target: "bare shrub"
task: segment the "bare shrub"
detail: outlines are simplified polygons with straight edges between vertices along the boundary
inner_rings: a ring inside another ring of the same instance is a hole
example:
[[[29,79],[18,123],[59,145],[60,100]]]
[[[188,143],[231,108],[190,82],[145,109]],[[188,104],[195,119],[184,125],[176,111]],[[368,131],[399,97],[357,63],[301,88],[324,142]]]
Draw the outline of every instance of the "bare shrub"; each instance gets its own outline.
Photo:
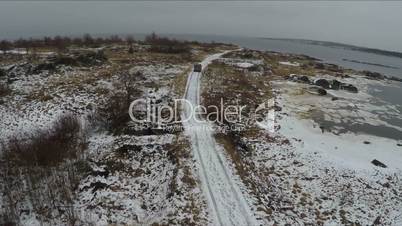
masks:
[[[54,37],[32,38],[25,39],[21,38],[17,40],[13,41],[4,40],[0,40],[0,53],[6,54],[10,50],[13,48],[22,48],[29,52],[34,52],[36,49],[45,47],[46,48],[51,48],[55,49],[59,53],[61,53],[68,49],[68,47],[73,46],[77,46],[98,47],[104,44],[120,44],[124,40],[117,35],[112,35],[106,38],[98,37],[97,38],[93,37],[89,34],[86,34],[81,37],[77,37],[71,38],[66,36],[62,36],[58,35]]]
[[[114,93],[108,98],[107,105],[101,110],[105,121],[106,126],[109,131],[116,132],[120,127],[124,126],[125,123],[129,121],[130,118],[128,112],[129,107],[130,103],[127,100],[127,95],[122,92],[118,92]]]
[[[117,92],[112,92],[109,96],[106,102],[105,106],[99,109],[99,114],[107,129],[112,132],[116,133],[120,131],[123,126],[130,120],[130,117],[128,111],[131,103],[136,97],[140,96],[141,92],[137,87],[137,79],[142,79],[142,74],[139,72],[132,74],[125,72],[121,72],[119,76],[119,80],[117,84],[115,84]]]
[[[3,77],[5,77],[7,73],[6,72],[4,69],[0,68],[0,78]]]
[[[67,225],[73,225],[78,219],[76,209],[74,205],[75,191],[77,190],[80,180],[90,172],[81,172],[74,163],[67,163],[57,167],[31,166],[19,166],[9,171],[0,173],[0,178],[4,183],[1,190],[4,195],[3,204],[0,214],[0,224],[8,222],[16,224],[20,221],[21,213],[25,214],[34,215],[41,222],[49,222],[55,219],[66,221]]]
[[[74,204],[74,194],[78,187],[79,183],[83,176],[88,175],[90,169],[84,159],[83,151],[86,146],[86,138],[81,126],[80,120],[75,116],[67,114],[60,117],[55,121],[49,130],[38,131],[27,140],[22,140],[15,137],[8,143],[2,145],[2,155],[0,161],[0,190],[4,196],[0,216],[0,225],[5,224],[18,224],[20,220],[21,214],[25,214],[34,215],[41,222],[50,222],[55,219],[61,219],[68,225],[72,225],[76,224],[77,220]]]
[[[8,95],[11,91],[7,84],[4,84],[0,83],[0,97],[2,97]]]
[[[135,41],[134,37],[131,35],[130,35],[126,37],[126,41],[129,47],[128,52],[129,54],[133,54],[134,52],[133,44]]]
[[[6,159],[10,160],[14,165],[22,165],[53,166],[58,164],[64,160],[67,159],[77,158],[78,156],[85,147],[85,140],[82,136],[81,124],[78,118],[72,115],[65,115],[60,117],[55,121],[51,130],[38,131],[27,140],[21,140],[17,137],[12,138],[5,149],[4,155]]]
[[[8,50],[10,50],[12,47],[12,43],[6,40],[2,40],[1,42],[0,40],[0,52],[1,50],[3,54],[6,54]]]
[[[190,47],[188,43],[179,41],[174,39],[170,39],[165,37],[161,37],[154,33],[150,34],[152,35],[148,35],[145,39],[146,43],[151,45],[150,49],[152,52],[167,53],[175,54],[180,53],[190,53]]]

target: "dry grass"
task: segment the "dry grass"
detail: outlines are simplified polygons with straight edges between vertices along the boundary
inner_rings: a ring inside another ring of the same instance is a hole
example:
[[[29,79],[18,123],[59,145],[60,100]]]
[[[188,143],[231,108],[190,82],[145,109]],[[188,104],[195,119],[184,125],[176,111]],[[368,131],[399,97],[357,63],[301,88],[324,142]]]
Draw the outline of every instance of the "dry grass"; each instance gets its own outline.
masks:
[[[128,111],[131,102],[126,93],[122,92],[113,92],[108,98],[105,106],[101,106],[98,110],[99,118],[102,123],[106,128],[108,130],[114,133],[120,133],[130,119]]]
[[[242,181],[249,190],[251,195],[252,195],[258,200],[259,204],[263,203],[264,196],[261,196],[267,188],[268,185],[264,183],[261,183],[261,181],[265,181],[266,177],[264,172],[260,172],[260,169],[257,169],[253,162],[248,160],[247,155],[249,155],[251,150],[245,150],[246,147],[242,148],[240,147],[245,145],[243,145],[240,140],[240,136],[230,133],[227,134],[219,133],[215,135],[215,137],[217,142],[223,146],[225,151],[227,155],[231,160],[235,168],[236,172],[240,177]],[[264,207],[263,211],[268,211],[269,207]]]
[[[37,215],[39,222],[48,222],[57,217],[63,216],[67,225],[73,225],[77,222],[76,212],[73,205],[73,197],[80,180],[90,171],[86,161],[83,160],[83,152],[86,148],[86,139],[85,135],[82,131],[79,119],[71,115],[66,115],[57,119],[49,130],[44,130],[38,131],[26,140],[22,140],[18,137],[13,138],[9,143],[3,145],[0,169],[0,178],[2,181],[0,188],[4,196],[2,209],[0,211],[0,224],[6,223],[19,224],[21,213],[27,211],[25,203],[29,202],[30,206],[28,210]]]
[[[220,99],[223,98],[225,106],[228,104],[237,104],[246,106],[244,113],[245,118],[250,118],[253,109],[260,104],[272,97],[272,90],[268,83],[271,77],[262,75],[258,75],[245,71],[238,70],[231,66],[218,63],[212,63],[209,67],[203,78],[203,92],[202,94],[204,106],[215,105],[220,105]],[[231,161],[238,175],[249,191],[256,199],[260,210],[268,213],[272,211],[269,206],[265,206],[266,200],[266,196],[260,194],[265,194],[270,185],[266,183],[266,172],[262,169],[258,168],[250,158],[255,152],[252,148],[247,145],[242,138],[257,138],[261,140],[261,130],[254,125],[246,125],[242,131],[228,131],[224,133],[217,133],[215,136],[217,142],[222,145],[227,156]],[[226,125],[232,126],[232,123],[224,122],[222,122]],[[274,138],[264,137],[262,139],[269,140]],[[256,56],[243,56],[248,59]]]
[[[247,170],[243,161],[243,158],[237,146],[236,141],[233,136],[233,135],[219,133],[215,135],[217,142],[223,146],[226,152],[234,165],[237,172],[244,182],[248,175]]]
[[[161,64],[177,64],[190,63],[193,59],[193,55],[189,55],[188,53],[181,53],[173,54],[165,53],[151,52],[145,49],[129,54],[126,48],[122,48],[115,50],[106,50],[105,53],[109,60],[112,64],[123,65],[130,65],[138,63],[143,64],[152,64],[156,63]]]
[[[269,99],[272,95],[271,88],[268,84],[268,78],[264,76],[255,76],[249,73],[237,70],[231,66],[220,63],[213,63],[208,68],[208,69],[202,78],[203,85],[202,96],[204,106],[220,106],[222,99],[225,106],[231,105],[244,106],[244,110],[243,113],[249,115],[250,111],[260,104]],[[209,108],[210,111],[216,111],[212,108]],[[219,120],[223,120],[220,117]]]
[[[184,191],[178,190],[179,189],[184,189],[191,194],[192,189],[196,188],[199,183],[194,174],[189,164],[192,160],[191,153],[190,154],[191,147],[189,141],[179,136],[177,136],[173,143],[167,146],[166,148],[168,151],[168,157],[176,166],[173,177],[170,184],[170,194],[173,195],[178,192],[180,193]],[[190,197],[186,197],[186,206],[181,211],[185,212],[191,215],[193,219],[182,219],[180,224],[187,225],[196,225],[195,221],[196,222],[200,222],[204,219],[201,219],[200,215],[202,211],[202,206],[198,205],[193,195],[190,195]],[[180,188],[176,181],[180,179],[184,187]],[[183,175],[181,178],[177,178],[179,171],[182,171]]]
[[[50,130],[46,130],[38,131],[26,140],[22,140],[18,137],[11,138],[8,144],[4,148],[4,154],[3,158],[7,161],[13,163],[10,165],[25,166],[55,166],[67,159],[73,159],[78,157],[82,152],[85,147],[85,137],[82,136],[81,123],[77,117],[70,115],[64,115],[57,119]]]
[[[2,97],[10,94],[11,93],[11,89],[9,88],[7,84],[4,84],[0,83],[0,97]]]
[[[329,69],[332,68],[328,65],[324,66],[325,68],[321,69],[317,69],[314,65],[318,62],[317,61],[309,57],[302,55],[290,55],[279,53],[275,53],[267,52],[261,55],[266,63],[271,66],[272,71],[274,75],[283,76],[287,76],[291,74],[296,74],[300,75],[313,76],[319,74],[327,74],[337,76],[337,72]],[[296,62],[300,64],[300,66],[289,66],[280,64],[281,61],[290,62]],[[349,70],[345,70],[341,69],[345,72],[352,72]]]
[[[175,78],[172,83],[173,89],[177,96],[182,97],[185,93],[185,91],[187,83],[188,75],[192,69],[192,65],[190,66],[189,64],[189,66],[184,72],[177,76]]]

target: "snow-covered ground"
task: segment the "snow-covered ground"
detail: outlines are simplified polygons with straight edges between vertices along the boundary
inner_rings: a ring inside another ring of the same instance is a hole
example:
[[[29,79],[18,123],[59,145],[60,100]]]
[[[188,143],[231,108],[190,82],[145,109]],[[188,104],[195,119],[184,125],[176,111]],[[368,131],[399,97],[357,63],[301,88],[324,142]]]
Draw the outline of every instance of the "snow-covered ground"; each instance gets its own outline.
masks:
[[[15,208],[19,214],[18,222],[22,225],[66,225],[66,213],[74,214],[80,224],[108,225],[113,224],[138,224],[149,225],[154,224],[205,225],[207,221],[206,202],[195,178],[194,165],[187,139],[183,134],[142,135],[114,135],[92,127],[88,136],[88,149],[85,154],[85,163],[89,165],[89,172],[79,181],[77,189],[73,191],[73,205],[54,209],[46,209],[45,217],[32,209],[30,198],[22,186],[20,193],[15,192]],[[122,92],[118,73],[110,70],[108,65],[88,69],[64,67],[52,73],[45,71],[38,74],[30,74],[25,69],[25,64],[8,66],[7,68],[15,66],[14,81],[9,86],[11,90],[10,95],[2,97],[3,102],[0,106],[0,113],[2,117],[0,121],[0,142],[6,144],[10,137],[26,139],[39,130],[47,130],[60,115],[71,113],[82,117],[83,124],[98,123],[96,113],[108,104],[108,96],[116,92]],[[172,84],[177,76],[181,76],[188,67],[185,63],[175,65],[171,64],[142,62],[131,68],[130,73],[141,72],[143,76],[135,84],[142,92],[141,97],[166,102],[173,98],[178,98]],[[6,194],[0,196],[1,216],[9,209]],[[42,199],[40,205],[47,202],[43,197],[32,197]],[[71,208],[63,212],[64,208]],[[46,178],[42,179],[46,184]]]
[[[89,150],[92,157],[93,170],[97,173],[87,177],[80,183],[75,206],[85,206],[80,213],[80,219],[88,223],[94,222],[98,225],[108,225],[112,222],[120,225],[127,224],[137,224],[150,225],[154,223],[170,222],[172,224],[178,224],[191,223],[202,224],[206,223],[206,208],[202,201],[202,194],[198,186],[188,184],[184,178],[191,177],[191,170],[194,166],[190,158],[181,158],[175,159],[172,155],[176,148],[174,144],[177,139],[184,142],[186,140],[175,135],[127,136],[112,136],[104,134],[99,134],[91,138]],[[183,151],[190,152],[188,145]]]
[[[280,61],[279,64],[287,66],[291,66],[296,67],[300,66],[300,64],[296,62],[282,61]]]
[[[354,169],[371,170],[379,168],[370,163],[375,158],[389,166],[385,171],[402,170],[402,151],[399,145],[400,140],[393,139],[366,134],[362,131],[356,131],[344,132],[342,126],[365,124],[381,127],[382,126],[392,128],[396,131],[402,132],[402,128],[396,125],[393,125],[383,119],[389,117],[400,117],[401,112],[394,106],[390,103],[386,103],[379,105],[373,101],[374,97],[368,92],[368,84],[376,84],[381,82],[366,79],[362,77],[355,77],[342,80],[345,82],[349,82],[359,87],[359,93],[355,94],[340,90],[329,90],[329,96],[319,96],[310,94],[304,91],[307,87],[301,83],[285,82],[278,82],[274,83],[280,93],[277,99],[280,105],[284,106],[282,114],[287,114],[278,122],[281,126],[281,132],[288,137],[294,137],[303,141],[301,147],[302,152],[318,152],[324,155],[326,159],[330,159],[339,164]],[[324,128],[320,125],[321,119],[316,117],[323,117],[325,121],[330,121],[334,122],[334,128]],[[339,98],[333,101],[333,97]]]
[[[219,149],[213,137],[213,128],[208,122],[198,121],[193,117],[188,122],[184,123],[185,129],[191,139],[194,158],[196,159],[199,174],[202,184],[202,189],[208,201],[209,213],[212,218],[211,225],[258,225],[249,202],[247,202],[247,195],[243,194],[240,188],[241,183],[230,169],[221,149]],[[200,77],[203,73],[195,72],[190,72],[187,85],[185,98],[195,106],[200,105]],[[204,69],[211,61],[220,57],[223,53],[210,56],[201,63]],[[191,109],[186,105],[184,111],[186,117],[192,114]]]
[[[74,208],[80,223],[102,225],[121,224],[235,225],[402,225],[402,141],[385,132],[383,137],[375,136],[376,130],[369,133],[362,131],[347,131],[344,127],[363,124],[393,131],[402,131],[401,125],[391,123],[393,119],[402,120],[399,106],[388,103],[375,97],[370,87],[395,86],[392,82],[372,80],[356,75],[347,78],[319,75],[314,78],[336,79],[355,85],[359,90],[358,94],[339,90],[328,90],[328,96],[317,96],[305,91],[310,85],[278,79],[273,81],[263,73],[247,72],[246,68],[254,66],[269,66],[262,60],[248,60],[237,58],[220,58],[224,53],[209,55],[201,64],[204,71],[215,58],[242,71],[264,78],[273,88],[278,107],[276,113],[278,131],[273,133],[269,130],[261,129],[251,135],[239,138],[249,153],[240,153],[247,173],[240,178],[223,147],[218,145],[214,137],[214,126],[196,117],[184,123],[185,133],[170,133],[158,135],[145,135],[115,134],[97,131],[89,133],[86,159],[89,166],[88,172],[79,182],[75,191]],[[16,68],[15,81],[10,84],[11,95],[2,97],[3,102],[0,106],[0,141],[5,142],[11,137],[23,138],[39,129],[47,129],[59,115],[72,111],[87,121],[95,112],[97,107],[104,105],[108,94],[119,90],[117,75],[104,76],[75,68],[66,67],[56,73],[25,74],[22,66]],[[141,97],[154,99],[166,104],[178,96],[172,82],[188,68],[187,64],[140,63],[128,70],[132,75],[139,71],[144,76],[136,84],[142,93]],[[41,222],[25,197],[17,197],[22,225],[65,224],[66,215],[56,211],[49,211],[51,222]],[[184,97],[195,106],[200,104],[201,73],[190,71]],[[301,65],[288,61],[278,62],[287,68]],[[374,159],[386,164],[386,169],[372,164]],[[91,70],[108,70],[109,66],[105,65]],[[183,117],[190,114],[190,108],[184,108]],[[0,198],[0,207],[5,203],[3,194]]]
[[[259,167],[276,170],[268,176],[274,184],[268,194],[277,205],[268,219],[276,222],[299,224],[347,225],[351,224],[366,225],[402,225],[402,200],[401,196],[402,188],[402,149],[398,140],[359,133],[337,133],[336,128],[333,132],[320,128],[319,121],[315,121],[313,111],[319,109],[329,120],[336,118],[347,121],[351,117],[362,116],[354,123],[374,123],[380,125],[387,125],[370,111],[381,109],[393,115],[397,110],[390,105],[379,107],[372,106],[370,102],[372,97],[366,89],[368,84],[385,82],[369,80],[361,77],[343,79],[359,87],[359,94],[354,94],[343,91],[330,91],[330,95],[340,97],[339,101],[332,100],[331,96],[318,96],[305,92],[306,85],[282,80],[273,82],[277,105],[282,108],[277,114],[277,124],[280,128],[275,134],[267,133],[271,137],[276,137],[269,143],[260,141],[248,141],[258,152],[257,157],[252,160]],[[371,163],[375,159],[385,164],[387,168],[378,167]],[[341,110],[345,105],[352,105],[356,107],[350,111]]]
[[[357,87],[358,93],[327,89],[328,94],[323,96],[307,92],[311,84],[300,82],[292,82],[279,77],[266,77],[272,87],[275,100],[276,132],[258,129],[237,134],[241,141],[235,141],[242,146],[239,150],[242,163],[248,172],[241,176],[251,193],[256,198],[254,214],[260,217],[264,225],[402,225],[402,168],[400,163],[402,159],[402,143],[398,135],[402,129],[398,123],[401,118],[400,106],[389,102],[375,95],[385,87],[399,87],[396,83],[385,80],[372,80],[358,74],[339,73],[335,75],[328,75],[310,68],[316,75],[307,77],[311,81],[322,77],[330,81],[334,79]],[[373,159],[386,164],[386,168],[374,165]],[[283,64],[279,63],[279,69],[296,65]],[[251,50],[249,54],[257,55],[263,53]],[[279,62],[271,59],[270,63],[275,65]],[[244,76],[250,77],[250,73],[243,71]],[[281,56],[281,62],[285,62],[285,56]],[[241,54],[232,54],[235,59]],[[230,92],[230,88],[221,92]],[[224,74],[220,80],[225,81]],[[269,59],[271,53],[266,53]]]

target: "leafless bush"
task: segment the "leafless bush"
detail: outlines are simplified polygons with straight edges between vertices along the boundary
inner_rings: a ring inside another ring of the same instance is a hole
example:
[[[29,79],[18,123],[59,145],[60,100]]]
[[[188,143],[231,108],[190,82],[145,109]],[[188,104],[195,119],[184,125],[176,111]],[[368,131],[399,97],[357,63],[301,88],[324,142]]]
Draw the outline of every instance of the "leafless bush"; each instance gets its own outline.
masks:
[[[130,118],[129,117],[128,111],[130,103],[127,100],[127,96],[125,93],[121,92],[114,92],[109,98],[106,105],[102,110],[101,108],[101,113],[103,116],[106,126],[109,131],[115,132],[127,122],[128,122]]]
[[[0,211],[0,225],[7,222],[17,224],[20,220],[21,214],[28,214],[37,218],[41,222],[48,222],[56,219],[66,221],[67,225],[73,225],[78,219],[76,215],[76,208],[74,205],[75,191],[77,190],[80,180],[90,172],[82,172],[76,167],[76,163],[69,163],[56,167],[40,167],[26,166],[15,168],[7,172],[0,172],[3,185],[1,190],[4,196],[2,209]]]
[[[2,40],[1,42],[0,40],[0,52],[1,50],[3,54],[6,54],[8,50],[10,50],[12,47],[12,43],[6,40]]]
[[[75,192],[82,177],[88,174],[90,169],[82,155],[86,142],[85,134],[82,132],[80,120],[76,117],[72,115],[65,115],[58,118],[50,129],[37,132],[27,140],[21,140],[16,137],[12,139],[9,143],[2,145],[2,155],[0,161],[0,190],[4,198],[0,212],[0,225],[7,223],[14,224],[18,224],[21,214],[26,214],[35,215],[40,222],[49,222],[55,219],[62,219],[68,225],[74,225],[77,221],[73,201]]]
[[[103,44],[118,44],[123,43],[123,39],[117,35],[112,35],[109,37],[104,38],[100,37],[94,38],[90,34],[86,34],[81,37],[72,38],[65,36],[60,36],[58,35],[54,37],[34,38],[25,39],[21,38],[17,40],[13,41],[4,40],[0,40],[0,51],[6,53],[13,48],[21,48],[26,49],[28,53],[29,51],[34,52],[35,49],[44,47],[48,48],[49,47],[56,49],[59,53],[64,51],[70,46],[80,46],[97,47]]]
[[[11,91],[7,84],[4,84],[0,83],[0,97],[8,95]]]
[[[65,115],[58,118],[54,123],[52,129],[48,130],[38,131],[27,140],[20,140],[19,137],[12,138],[5,149],[4,155],[6,159],[11,160],[16,165],[54,166],[66,159],[70,159],[77,158],[83,149],[85,144],[82,136],[81,123],[77,117],[70,115]]]
[[[141,92],[137,87],[136,83],[138,79],[142,79],[142,74],[139,72],[132,74],[126,72],[122,72],[119,76],[119,80],[116,85],[116,91],[112,93],[108,98],[106,102],[105,106],[99,109],[100,121],[103,121],[107,129],[112,132],[118,132],[130,119],[128,111],[131,103],[136,97],[140,96]]]
[[[3,77],[7,76],[6,75],[6,71],[4,69],[0,68],[0,78]]]
[[[154,52],[165,53],[174,53],[172,54],[179,53],[190,53],[190,48],[188,44],[189,43],[179,41],[174,39],[170,39],[165,37],[161,37],[154,33],[150,34],[152,35],[148,35],[145,39],[145,42],[151,45],[151,46],[150,50]]]

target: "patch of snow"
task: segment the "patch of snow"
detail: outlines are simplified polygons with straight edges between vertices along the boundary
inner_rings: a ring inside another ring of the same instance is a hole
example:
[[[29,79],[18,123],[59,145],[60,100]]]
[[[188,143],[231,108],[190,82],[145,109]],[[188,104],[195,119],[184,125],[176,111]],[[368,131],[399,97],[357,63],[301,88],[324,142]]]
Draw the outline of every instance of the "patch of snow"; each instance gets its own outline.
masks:
[[[254,66],[254,64],[250,63],[245,62],[241,63],[236,63],[235,66],[242,68],[249,68]]]
[[[296,62],[282,61],[280,61],[279,64],[287,66],[299,67],[300,65],[300,63]]]

